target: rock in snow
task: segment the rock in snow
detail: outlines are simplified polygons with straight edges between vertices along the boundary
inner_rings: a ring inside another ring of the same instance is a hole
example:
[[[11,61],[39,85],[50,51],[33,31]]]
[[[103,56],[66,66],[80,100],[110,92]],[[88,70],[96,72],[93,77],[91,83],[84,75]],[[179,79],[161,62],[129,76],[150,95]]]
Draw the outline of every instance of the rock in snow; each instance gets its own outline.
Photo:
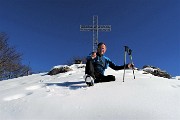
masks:
[[[172,78],[170,74],[165,71],[164,71],[159,68],[152,66],[148,65],[144,65],[146,66],[143,66],[143,70],[146,72],[159,77],[170,78],[168,79]]]
[[[63,73],[73,70],[68,67],[70,66],[64,65],[60,65],[58,66],[53,67],[55,68],[51,68],[53,69],[49,71],[48,74],[49,75],[55,75],[61,73]]]
[[[151,75],[152,74],[144,74],[143,75],[144,71],[139,71],[135,70],[136,79],[134,81],[132,70],[126,70],[125,78],[125,82],[122,82],[123,70],[118,71],[114,71],[109,68],[104,74],[112,74],[116,76],[116,82],[100,83],[96,84],[92,87],[87,87],[83,79],[85,65],[81,64],[79,65],[75,65],[69,66],[72,70],[64,73],[60,73],[56,75],[51,76],[46,73],[36,74],[19,78],[4,81],[0,81],[0,120],[40,120],[38,119],[47,120],[115,120],[180,120],[180,81],[175,79],[168,79]]]

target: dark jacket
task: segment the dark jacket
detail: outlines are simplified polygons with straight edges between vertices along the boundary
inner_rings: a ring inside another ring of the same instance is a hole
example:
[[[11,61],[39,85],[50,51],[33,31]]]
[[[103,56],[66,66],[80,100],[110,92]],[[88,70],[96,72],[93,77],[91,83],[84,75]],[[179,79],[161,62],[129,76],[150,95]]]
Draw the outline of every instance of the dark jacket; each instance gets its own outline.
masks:
[[[97,73],[101,73],[99,74],[104,75],[105,68],[106,70],[108,68],[108,66],[113,69],[115,70],[119,70],[124,69],[124,66],[119,66],[114,63],[107,57],[103,55],[101,57],[101,55],[97,53],[96,56],[97,57],[93,59],[92,60],[91,55],[87,56],[87,60],[91,60],[93,64],[95,72]],[[126,67],[127,69],[127,64]]]

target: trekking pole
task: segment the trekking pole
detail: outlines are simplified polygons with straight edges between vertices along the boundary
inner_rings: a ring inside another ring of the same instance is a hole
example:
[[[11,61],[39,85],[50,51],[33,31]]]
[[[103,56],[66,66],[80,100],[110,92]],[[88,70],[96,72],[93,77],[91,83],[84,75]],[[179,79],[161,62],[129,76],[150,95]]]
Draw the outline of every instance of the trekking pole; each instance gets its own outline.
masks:
[[[123,46],[125,47],[124,56],[124,68],[123,81],[124,82],[125,75],[126,63],[126,55],[128,48],[128,46]]]
[[[132,55],[132,50],[130,48],[128,52],[131,62],[132,63],[130,64],[135,65],[133,64]],[[134,69],[134,65],[133,67],[132,70],[133,70],[134,80],[135,78]]]

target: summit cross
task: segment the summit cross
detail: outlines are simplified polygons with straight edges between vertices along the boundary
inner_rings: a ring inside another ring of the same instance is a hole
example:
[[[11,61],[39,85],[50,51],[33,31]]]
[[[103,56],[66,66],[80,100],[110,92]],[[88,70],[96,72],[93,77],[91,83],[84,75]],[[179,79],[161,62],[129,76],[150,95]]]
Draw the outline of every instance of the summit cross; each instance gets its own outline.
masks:
[[[93,25],[80,25],[80,31],[92,31],[93,33],[93,51],[95,52],[97,50],[98,40],[98,32],[107,32],[111,31],[111,25],[98,25],[98,16],[93,16]]]

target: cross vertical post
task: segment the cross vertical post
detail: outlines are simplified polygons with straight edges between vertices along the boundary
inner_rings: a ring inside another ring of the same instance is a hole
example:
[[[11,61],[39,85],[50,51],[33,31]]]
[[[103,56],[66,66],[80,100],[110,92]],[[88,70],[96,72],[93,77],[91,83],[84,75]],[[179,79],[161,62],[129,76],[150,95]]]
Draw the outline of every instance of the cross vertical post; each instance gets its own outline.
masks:
[[[93,16],[93,51],[97,50],[98,40],[98,16]]]

